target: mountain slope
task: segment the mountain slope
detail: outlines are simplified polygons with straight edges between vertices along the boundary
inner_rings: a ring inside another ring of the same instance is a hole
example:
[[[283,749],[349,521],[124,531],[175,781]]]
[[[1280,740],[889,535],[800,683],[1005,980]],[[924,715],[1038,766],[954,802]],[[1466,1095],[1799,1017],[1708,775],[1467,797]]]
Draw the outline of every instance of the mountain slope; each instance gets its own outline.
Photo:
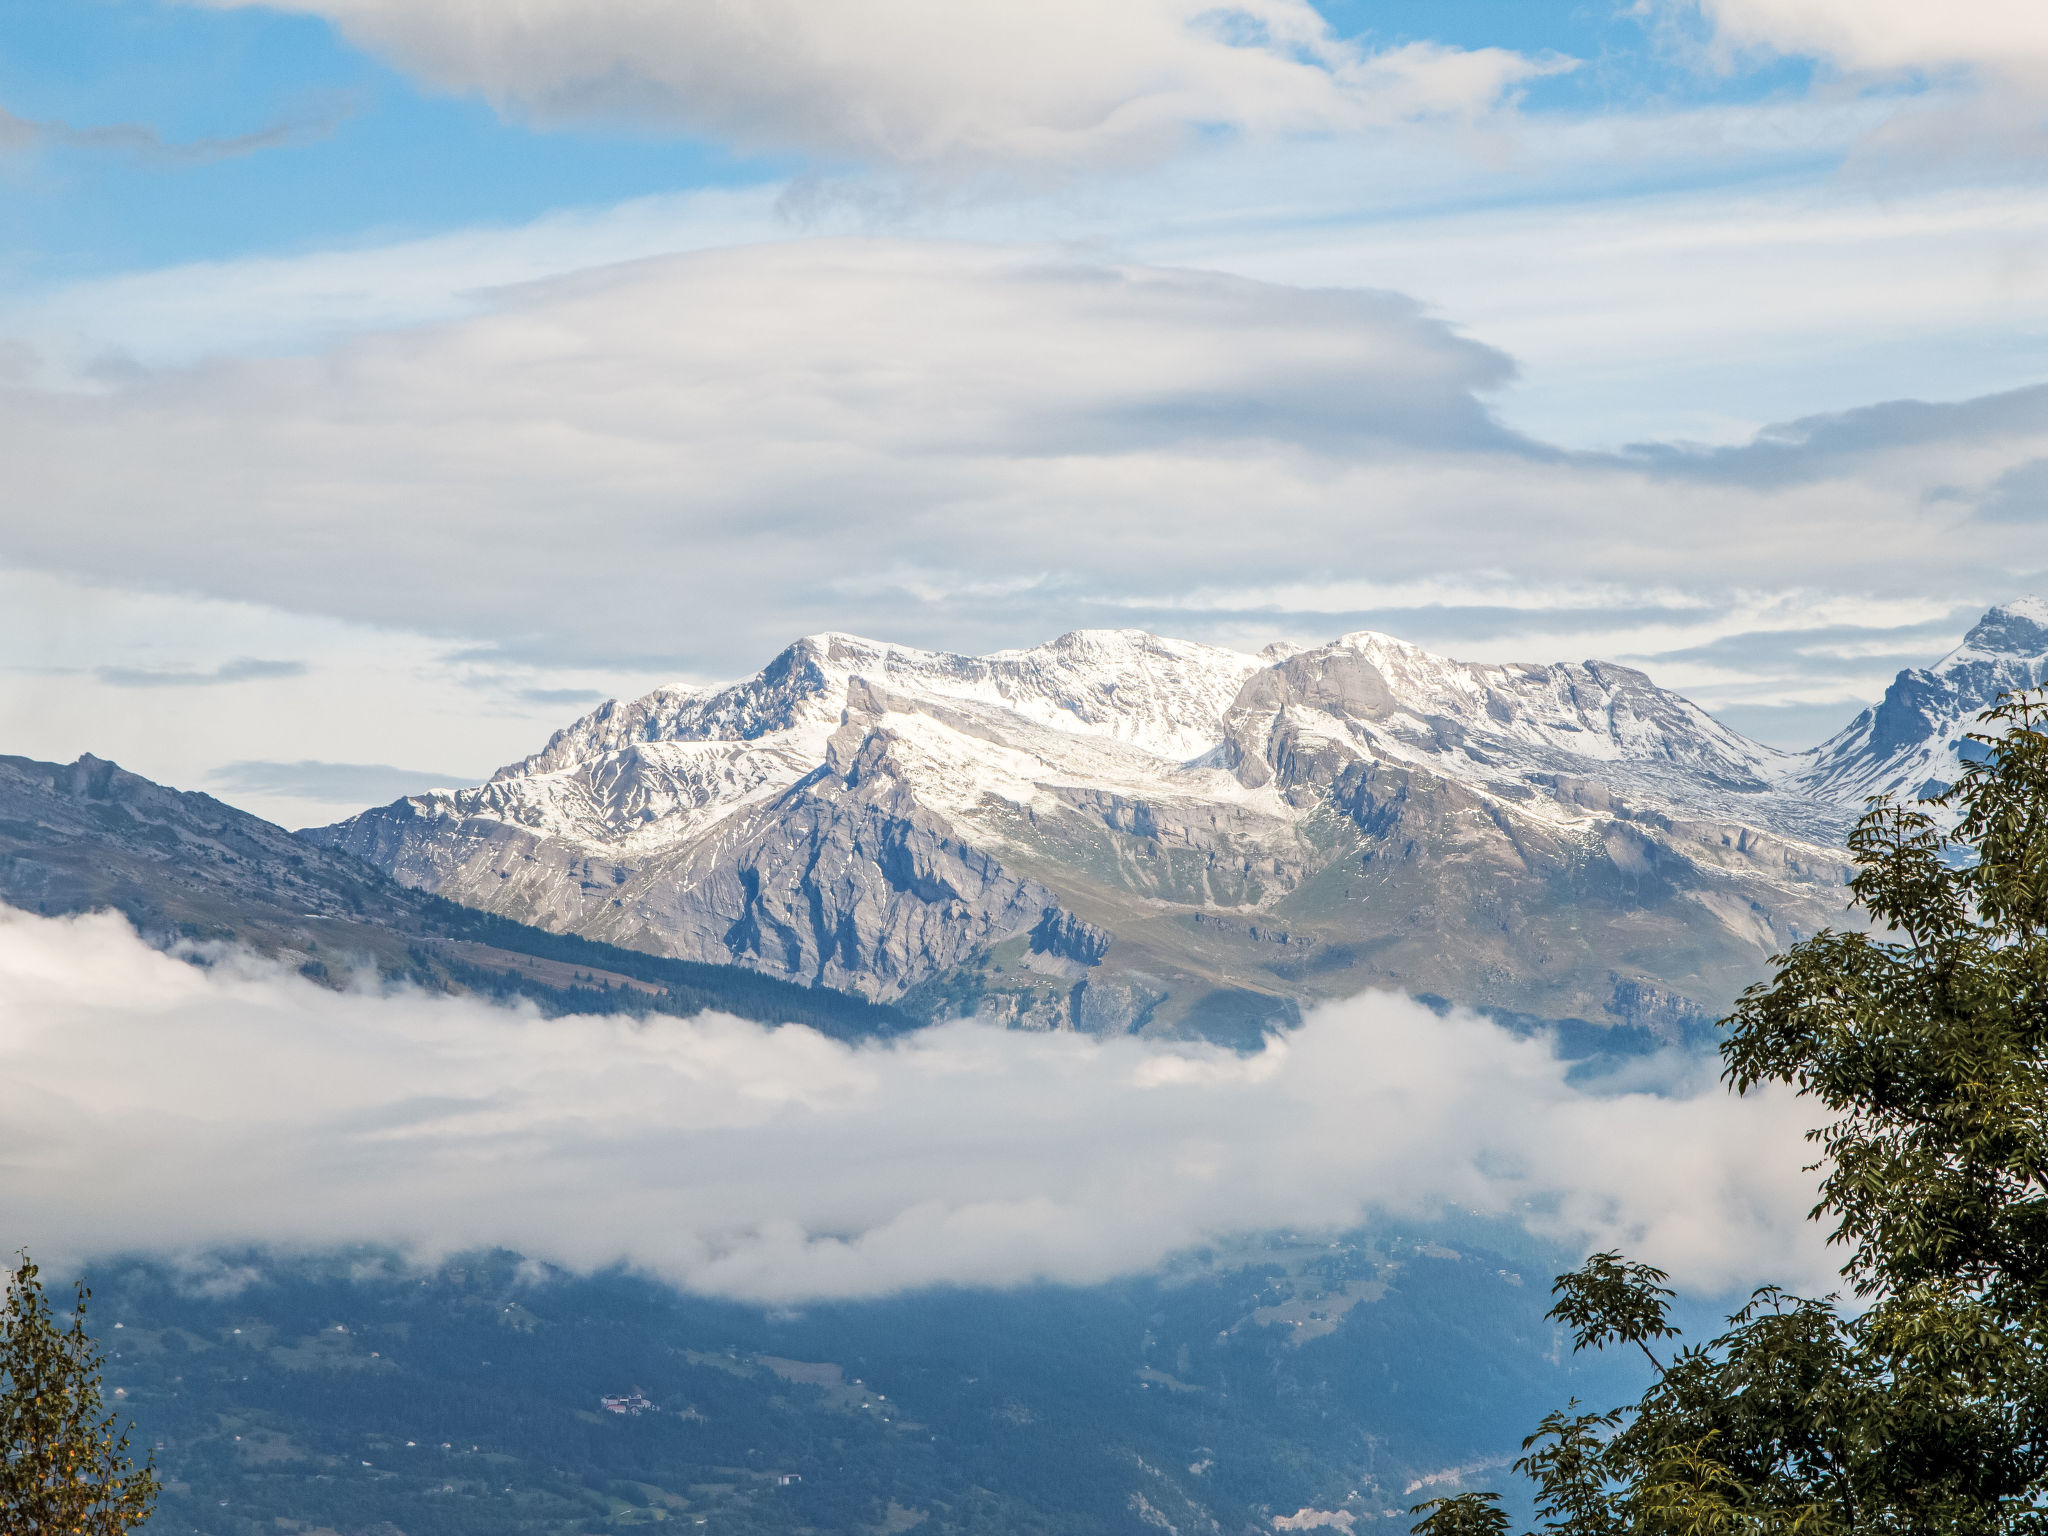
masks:
[[[1087,631],[1029,650],[968,659],[831,634],[805,637],[745,682],[608,704],[479,787],[421,795],[302,836],[358,855],[406,883],[543,927],[863,993],[929,1017],[972,1012],[1026,1026],[1241,1034],[1290,1015],[1299,1002],[1388,984],[1496,1009],[1672,1030],[1710,1017],[1792,939],[1843,917],[1842,809],[1787,785],[1793,760],[1738,735],[1636,671],[1609,665],[1480,667],[1441,658],[1381,634],[1359,633],[1310,651],[1259,658],[1128,631]]]
[[[1125,1536],[1266,1531],[1405,1532],[1420,1479],[1437,1492],[1500,1469],[1536,1418],[1571,1395],[1619,1401],[1641,1390],[1641,1372],[1624,1360],[1557,1352],[1540,1279],[1571,1261],[1512,1235],[1507,1251],[1443,1230],[1220,1240],[1154,1274],[1085,1287],[945,1288],[878,1300],[767,1309],[678,1293],[620,1268],[578,1278],[507,1253],[467,1254],[431,1269],[358,1249],[319,1257],[223,1256],[237,1287],[195,1284],[199,1262],[106,1261],[89,1275],[101,1317],[126,1319],[107,1378],[166,1478],[154,1529],[265,1536],[287,1530],[482,1536],[585,1536],[650,1527],[773,1536],[919,1531],[920,1536]]]
[[[305,843],[279,827],[206,796],[171,789],[89,755],[68,766],[0,756],[0,901],[50,916],[113,907],[155,941],[234,941],[297,964],[312,978],[339,983],[355,971],[420,985],[531,997],[552,1011],[618,1008],[690,1013],[709,1007],[769,1022],[802,1022],[838,1034],[889,1033],[905,1024],[899,1015],[858,998],[796,987],[755,972],[667,959],[535,929],[404,886],[347,854]]]

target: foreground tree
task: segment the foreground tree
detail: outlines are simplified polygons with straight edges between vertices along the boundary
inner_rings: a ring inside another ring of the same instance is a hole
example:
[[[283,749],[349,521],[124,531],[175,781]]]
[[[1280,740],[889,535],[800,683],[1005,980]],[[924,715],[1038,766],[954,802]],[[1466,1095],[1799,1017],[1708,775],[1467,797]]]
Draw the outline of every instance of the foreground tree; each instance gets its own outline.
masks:
[[[1764,1287],[1718,1337],[1659,1358],[1670,1328],[1664,1273],[1605,1252],[1558,1281],[1552,1317],[1573,1330],[1576,1348],[1639,1348],[1657,1369],[1654,1384],[1637,1404],[1600,1414],[1569,1405],[1537,1426],[1515,1468],[1533,1479],[1542,1529],[1565,1536],[1832,1536],[1833,1532],[2048,1533],[2048,732],[2048,692],[2011,696],[1985,715],[1980,754],[1933,808],[1874,806],[1851,835],[1854,899],[1875,920],[1873,933],[1823,932],[1792,947],[1769,984],[1750,989],[1725,1025],[1724,1077],[1737,1093],[1778,1082],[1825,1107],[1834,1120],[1814,1135],[1825,1157],[1815,1219],[1829,1220],[1858,1309]],[[1498,1536],[1505,1526],[1492,1493],[1421,1505],[1424,1536]]]
[[[115,1416],[104,1416],[99,1376],[103,1357],[84,1328],[90,1290],[79,1284],[68,1327],[61,1325],[50,1307],[36,1266],[25,1256],[6,1286],[4,1312],[0,1312],[0,1531],[11,1536],[118,1536],[147,1521],[159,1487],[149,1458],[138,1469],[129,1457],[127,1432],[118,1429]]]

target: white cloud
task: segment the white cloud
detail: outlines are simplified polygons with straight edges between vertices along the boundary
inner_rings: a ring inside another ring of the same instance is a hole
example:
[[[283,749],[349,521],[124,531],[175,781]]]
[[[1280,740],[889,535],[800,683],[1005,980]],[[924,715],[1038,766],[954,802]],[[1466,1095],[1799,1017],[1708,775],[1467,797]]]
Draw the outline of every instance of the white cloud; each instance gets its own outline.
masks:
[[[1831,1267],[1803,1213],[1812,1196],[1800,1105],[1788,1096],[1592,1097],[1571,1087],[1541,1044],[1385,995],[1319,1010],[1301,1031],[1257,1054],[947,1025],[892,1044],[851,1048],[797,1028],[769,1031],[728,1018],[546,1021],[450,999],[335,994],[245,960],[203,972],[147,949],[113,916],[58,921],[0,910],[1,1230],[50,1260],[118,1249],[383,1242],[429,1255],[489,1243],[578,1267],[625,1261],[697,1290],[766,1301],[865,1296],[933,1283],[1085,1282],[1146,1268],[1174,1250],[1226,1233],[1352,1223],[1366,1210],[1425,1216],[1446,1206],[1522,1219],[1540,1233],[1591,1245],[1620,1244],[1706,1290],[1771,1278],[1824,1286]]]
[[[1905,436],[1872,427],[1801,433],[1749,453],[1627,461],[1562,455],[1519,442],[1491,421],[1485,402],[1512,374],[1510,362],[1392,294],[1259,283],[1214,273],[1090,262],[1045,249],[873,240],[790,242],[643,261],[499,293],[480,314],[368,335],[308,358],[224,359],[138,377],[98,395],[0,389],[0,442],[18,515],[0,533],[0,559],[97,582],[184,591],[578,665],[732,675],[752,670],[799,632],[838,627],[971,651],[1036,642],[1081,623],[1140,624],[1203,639],[1316,638],[1372,622],[1484,659],[1548,659],[1567,636],[1573,655],[1697,646],[1765,611],[1950,611],[2024,591],[2048,562],[2035,525],[1979,519],[1973,509],[2016,466],[2048,455],[2048,399],[2023,397],[1936,413]],[[276,740],[226,758],[460,766],[446,747]],[[236,656],[320,659],[274,639],[245,638],[215,655],[92,662],[209,670]]]
[[[1308,0],[1118,0],[872,0],[859,6],[788,0],[526,0],[516,5],[457,0],[209,0],[216,4],[258,3],[328,16],[356,43],[389,57],[440,89],[481,95],[502,109],[551,123],[622,119],[665,124],[762,149],[912,165],[985,164],[1058,167],[1157,157],[1199,130],[1221,128],[1256,134],[1339,131],[1418,118],[1483,114],[1515,83],[1547,67],[1500,49],[1460,50],[1422,43],[1369,55],[1337,39]]]
[[[1860,96],[1571,118],[1547,113],[1483,143],[1452,133],[1391,145],[1355,138],[1222,148],[1141,173],[1091,177],[1044,198],[907,204],[882,216],[851,192],[844,202],[793,199],[785,182],[648,199],[389,244],[230,259],[17,290],[0,299],[0,334],[17,344],[22,378],[102,389],[128,369],[179,366],[202,357],[313,351],[356,333],[481,313],[510,285],[634,259],[818,233],[891,230],[1004,243],[1056,234],[1077,250],[1298,286],[1371,287],[1403,292],[1517,359],[1522,376],[1496,398],[1511,423],[1556,444],[1586,448],[1673,437],[1737,442],[1765,422],[1897,396],[1960,398],[2036,381],[2048,367],[2048,195],[2030,181],[1979,186],[1816,177],[1887,123],[1898,102]]]
[[[2048,370],[2048,199],[2038,185],[1876,186],[1851,176],[1829,183],[1552,199],[1533,206],[1472,208],[1403,221],[1305,217],[1279,228],[1159,241],[1155,259],[1208,263],[1268,281],[1298,284],[1370,282],[1411,294],[1517,359],[1523,376],[1499,401],[1507,421],[1544,439],[1586,448],[1670,438],[1739,442],[1770,421],[1900,397],[1955,399],[2038,382]]]
[[[789,232],[775,211],[782,183],[635,199],[603,208],[560,210],[517,226],[463,228],[413,239],[276,255],[249,255],[104,276],[36,291],[19,288],[0,302],[0,332],[17,345],[21,380],[84,389],[106,388],[139,370],[190,363],[206,356],[303,353],[367,330],[387,329],[487,310],[497,289],[589,268],[696,249],[776,238]]]
[[[2041,87],[2048,82],[2048,12],[2031,0],[1954,0],[1937,5],[1915,0],[1681,0],[1701,13],[1711,25],[1709,51],[1725,66],[1775,54],[1814,59],[1836,71],[1853,85],[1890,99],[1896,111],[1859,150],[1859,159],[1883,171],[1910,170],[1952,179],[2040,159],[2048,150],[2048,119],[2041,110]]]
[[[1097,586],[1104,562],[1175,581],[1174,568],[1235,558],[1244,507],[1310,497],[1337,515],[1323,468],[1287,467],[1305,440],[1344,452],[1373,440],[1441,447],[1499,441],[1474,393],[1507,377],[1508,363],[1387,294],[1282,289],[1207,273],[1078,264],[1049,252],[900,242],[802,242],[695,254],[591,273],[511,294],[480,318],[359,339],[318,358],[212,362],[91,397],[19,390],[0,396],[0,438],[20,451],[16,502],[48,514],[13,520],[4,548],[19,563],[249,599],[400,628],[533,642],[556,656],[691,653],[714,631],[727,637],[712,667],[748,670],[802,629],[888,623],[899,597],[849,604],[837,583],[914,565],[941,571],[951,587],[1052,573],[1052,587]],[[1034,590],[1008,605],[1043,613],[1049,601]]]
[[[1950,0],[1935,6],[1920,0],[1696,0],[1725,42],[1817,57],[1860,71],[1937,71],[1964,65],[1996,74],[2036,73],[2048,67],[2048,11],[2031,0]]]

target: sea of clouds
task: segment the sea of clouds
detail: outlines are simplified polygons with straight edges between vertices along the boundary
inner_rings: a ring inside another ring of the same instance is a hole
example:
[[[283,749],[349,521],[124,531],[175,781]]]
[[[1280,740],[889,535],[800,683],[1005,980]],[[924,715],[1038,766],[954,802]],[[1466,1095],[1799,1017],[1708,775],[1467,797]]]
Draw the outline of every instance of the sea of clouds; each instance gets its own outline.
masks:
[[[1143,1270],[1203,1240],[1284,1227],[1340,1227],[1375,1214],[1426,1218],[1450,1210],[1521,1219],[1536,1234],[1588,1247],[1619,1245],[1705,1292],[1769,1279],[1824,1289],[1833,1270],[1811,1222],[1805,1106],[1778,1092],[1737,1099],[1708,1082],[1689,1095],[1575,1086],[1546,1043],[1384,993],[1314,1010],[1300,1029],[1249,1055],[1201,1045],[1010,1032],[965,1022],[858,1046],[710,1014],[693,1019],[544,1018],[463,998],[328,990],[244,954],[202,968],[147,947],[117,915],[51,919],[0,908],[0,1234],[53,1262],[119,1251],[188,1254],[249,1244],[296,1252],[367,1241],[425,1258],[490,1244],[577,1269],[623,1263],[697,1291],[768,1303],[874,1296],[932,1284],[1086,1283]]]

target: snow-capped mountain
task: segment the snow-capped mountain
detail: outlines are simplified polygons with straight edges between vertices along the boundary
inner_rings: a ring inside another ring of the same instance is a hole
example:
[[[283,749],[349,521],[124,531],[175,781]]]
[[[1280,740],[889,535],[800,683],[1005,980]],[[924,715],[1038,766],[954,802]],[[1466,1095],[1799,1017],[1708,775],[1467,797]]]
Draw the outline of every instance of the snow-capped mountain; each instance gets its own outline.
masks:
[[[1155,756],[1183,759],[1214,745],[1217,720],[1260,661],[1228,650],[1131,631],[1080,631],[1034,649],[971,657],[929,652],[831,632],[801,639],[751,680],[715,689],[659,690],[631,703],[610,702],[556,734],[542,752],[499,772],[498,780],[552,771],[637,742],[672,740],[748,741],[809,726],[826,734],[838,726],[844,689],[853,676],[933,697],[993,706],[1054,729],[1129,743]]]
[[[1026,1025],[1236,1031],[1285,1015],[1300,1001],[1384,984],[1533,1015],[1669,1026],[1712,1015],[1791,939],[1844,918],[1842,836],[1869,785],[1916,787],[1990,695],[2048,675],[2048,607],[2029,601],[1995,609],[1937,669],[1903,675],[1882,705],[1814,753],[1789,755],[1748,740],[1635,670],[1608,664],[1482,666],[1450,660],[1376,632],[1257,657],[1132,631],[1081,631],[1029,650],[966,658],[827,633],[799,640],[750,680],[605,704],[481,786],[417,796],[305,835],[361,855],[405,882],[537,924],[684,958],[731,962],[940,1014],[975,1011]]]
[[[1842,732],[1803,756],[1790,780],[1800,790],[1820,800],[1858,809],[1869,796],[1927,797],[1941,792],[1954,780],[1980,712],[2006,692],[2048,685],[2048,602],[2030,597],[1993,607],[1965,636],[1963,643],[1931,668],[1902,670],[1877,705],[1860,713]]]
[[[1368,757],[1427,770],[1502,795],[1527,809],[1558,798],[1558,779],[1593,776],[1609,789],[1693,815],[1746,819],[1777,831],[1833,840],[1839,813],[1782,786],[1796,759],[1742,736],[1636,670],[1608,663],[1488,666],[1451,661],[1380,633],[1362,632],[1281,660],[1248,681],[1225,720],[1226,756],[1254,781],[1278,738],[1294,730],[1333,735]]]

